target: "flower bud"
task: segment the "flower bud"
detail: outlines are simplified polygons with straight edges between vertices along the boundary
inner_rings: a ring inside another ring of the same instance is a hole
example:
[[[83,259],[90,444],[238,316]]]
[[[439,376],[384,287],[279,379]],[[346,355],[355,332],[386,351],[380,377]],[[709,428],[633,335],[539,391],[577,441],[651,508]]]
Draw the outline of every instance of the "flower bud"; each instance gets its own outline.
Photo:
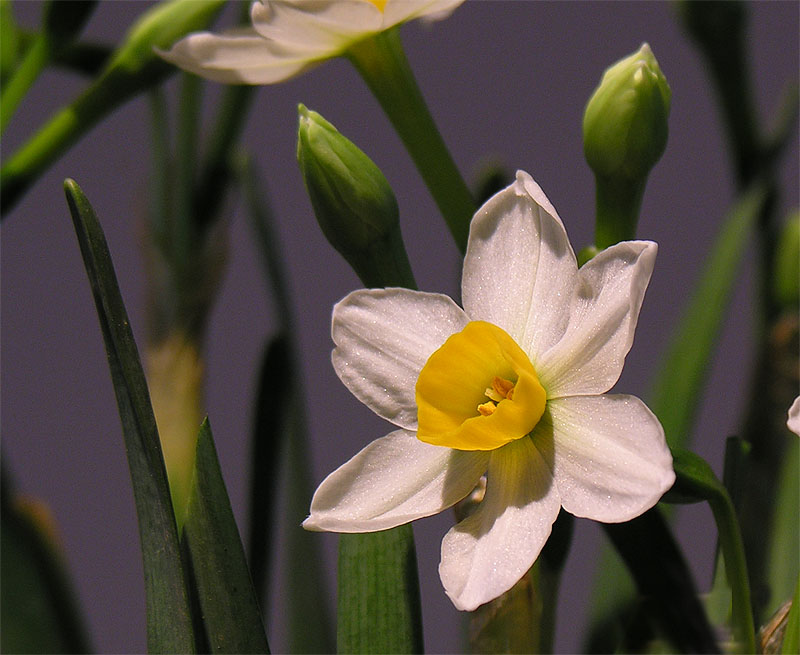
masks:
[[[299,117],[297,158],[316,217],[324,234],[333,247],[342,254],[368,286],[386,286],[393,283],[384,279],[373,270],[381,258],[408,262],[399,235],[399,211],[395,196],[388,182],[380,170],[365,154],[319,114],[299,105]]]
[[[643,180],[664,152],[667,140],[671,91],[649,46],[645,42],[637,52],[621,60],[606,70],[598,87],[588,102],[583,119],[584,151],[589,165],[598,176]]]

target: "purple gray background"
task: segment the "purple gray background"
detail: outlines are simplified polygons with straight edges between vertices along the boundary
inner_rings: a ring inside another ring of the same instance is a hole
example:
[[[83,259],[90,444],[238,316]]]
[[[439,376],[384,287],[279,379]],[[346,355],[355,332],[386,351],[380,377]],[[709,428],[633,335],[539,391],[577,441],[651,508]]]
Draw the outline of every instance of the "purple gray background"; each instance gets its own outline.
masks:
[[[593,178],[582,157],[581,121],[584,105],[605,67],[649,41],[673,92],[669,147],[649,180],[638,235],[659,242],[659,255],[633,347],[617,390],[643,395],[734,192],[724,137],[704,66],[677,24],[673,3],[469,2],[444,21],[428,27],[413,23],[403,29],[404,44],[424,94],[461,171],[471,179],[480,162],[492,158],[533,174],[561,215],[576,250],[593,240]],[[29,192],[2,225],[2,431],[5,462],[22,491],[44,499],[52,508],[97,650],[104,652],[144,651],[143,587],[134,508],[119,422],[94,307],[61,187],[65,176],[78,180],[104,225],[135,333],[142,344],[144,283],[139,245],[140,220],[146,206],[149,147],[147,101],[141,97],[125,105],[73,147]],[[243,141],[256,157],[277,218],[296,311],[310,419],[315,483],[389,427],[351,397],[330,368],[330,307],[360,282],[319,233],[295,161],[296,106],[299,101],[323,114],[376,161],[397,193],[408,251],[421,289],[457,294],[459,263],[456,249],[409,158],[380,109],[348,62],[336,59],[293,81],[259,90]],[[247,218],[239,201],[229,203],[230,263],[210,324],[207,402],[223,470],[238,519],[243,521],[250,426],[257,364],[264,340],[277,325]],[[693,446],[720,472],[722,443],[736,429],[746,394],[751,356],[752,253],[748,253],[730,317],[719,339]],[[785,82],[798,76],[798,2],[760,2],[751,6],[750,42],[758,112],[764,122],[773,115]],[[444,594],[437,575],[440,539],[452,521],[448,513],[416,523],[427,651],[460,652],[460,618]],[[588,606],[594,560],[604,536],[596,525],[580,520],[577,525],[560,604],[556,649],[568,653],[579,649]],[[63,72],[46,72],[38,82],[3,136],[3,156],[8,156],[47,116],[82,90],[85,80]],[[678,533],[702,589],[709,585],[716,530],[704,505],[678,512]],[[86,29],[87,36],[114,41],[147,5],[143,2],[104,2]],[[796,138],[781,173],[786,190],[780,212],[798,205],[798,152]],[[33,28],[42,7],[38,2],[14,3],[19,22]],[[334,582],[336,535],[322,535],[331,590]],[[286,648],[280,620],[268,630],[274,653]]]

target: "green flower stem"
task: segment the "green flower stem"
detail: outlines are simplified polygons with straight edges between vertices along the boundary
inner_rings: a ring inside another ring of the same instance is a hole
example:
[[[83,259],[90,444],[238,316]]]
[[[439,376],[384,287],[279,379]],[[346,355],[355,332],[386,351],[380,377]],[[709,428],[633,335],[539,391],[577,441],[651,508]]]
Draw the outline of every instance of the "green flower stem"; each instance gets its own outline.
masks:
[[[756,653],[756,646],[754,624],[750,600],[750,593],[744,547],[735,510],[729,496],[725,493],[716,495],[708,500],[717,525],[720,545],[725,562],[725,570],[732,594],[732,621],[735,635],[742,653]]]
[[[6,214],[32,183],[62,154],[93,126],[119,105],[143,89],[157,83],[174,70],[162,62],[154,62],[148,73],[132,81],[125,75],[116,75],[102,78],[71,104],[61,109],[51,120],[5,163],[0,171],[0,194],[2,198],[2,213]]]
[[[50,60],[51,53],[50,40],[45,34],[41,34],[34,41],[26,53],[24,59],[16,70],[0,96],[0,135],[4,132],[7,125],[19,104],[29,89]]]
[[[689,451],[673,448],[674,467],[676,474],[676,483],[666,496],[665,500],[676,502],[694,502],[705,499],[709,504],[717,526],[720,546],[724,560],[726,576],[732,595],[732,620],[734,635],[741,653],[756,653],[756,640],[749,582],[744,546],[736,511],[726,488],[717,478],[707,463],[700,457]]]
[[[636,227],[647,178],[639,180],[627,180],[619,178],[596,176],[596,222],[595,245],[598,250],[602,250],[619,242],[635,239]]]
[[[0,215],[6,215],[32,183],[64,152],[99,121],[130,98],[160,82],[176,70],[157,55],[154,48],[165,48],[187,33],[204,28],[223,7],[223,0],[174,0],[158,4],[143,14],[131,29],[126,39],[113,56],[104,72],[72,103],[62,109],[0,168]]]
[[[457,168],[426,105],[403,50],[398,30],[394,28],[367,39],[351,47],[346,54],[363,78],[383,108],[404,143],[442,214],[461,252],[465,252],[471,218],[476,209],[473,197]]]

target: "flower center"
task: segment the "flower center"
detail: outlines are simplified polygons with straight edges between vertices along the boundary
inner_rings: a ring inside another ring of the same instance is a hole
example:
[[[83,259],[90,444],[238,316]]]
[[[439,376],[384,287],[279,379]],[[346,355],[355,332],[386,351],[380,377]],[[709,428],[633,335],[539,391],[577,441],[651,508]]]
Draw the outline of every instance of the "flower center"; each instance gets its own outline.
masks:
[[[462,450],[492,450],[529,434],[537,424],[545,409],[546,394],[527,355],[504,330],[488,322],[474,321],[467,324],[461,332],[451,335],[441,347],[431,355],[420,373],[415,389],[418,412],[418,438],[424,442]]]
[[[383,13],[388,0],[366,0],[366,1],[375,6]]]

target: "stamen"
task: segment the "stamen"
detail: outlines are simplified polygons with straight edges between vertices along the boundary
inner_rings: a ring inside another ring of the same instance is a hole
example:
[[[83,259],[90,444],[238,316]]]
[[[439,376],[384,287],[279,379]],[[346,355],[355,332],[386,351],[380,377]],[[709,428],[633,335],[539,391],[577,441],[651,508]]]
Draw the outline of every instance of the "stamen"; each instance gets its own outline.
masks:
[[[508,380],[495,376],[492,383],[494,389],[501,398],[509,398],[509,393],[514,389],[514,383]]]
[[[490,416],[496,410],[497,406],[494,402],[491,401],[478,405],[477,410],[482,416]]]

